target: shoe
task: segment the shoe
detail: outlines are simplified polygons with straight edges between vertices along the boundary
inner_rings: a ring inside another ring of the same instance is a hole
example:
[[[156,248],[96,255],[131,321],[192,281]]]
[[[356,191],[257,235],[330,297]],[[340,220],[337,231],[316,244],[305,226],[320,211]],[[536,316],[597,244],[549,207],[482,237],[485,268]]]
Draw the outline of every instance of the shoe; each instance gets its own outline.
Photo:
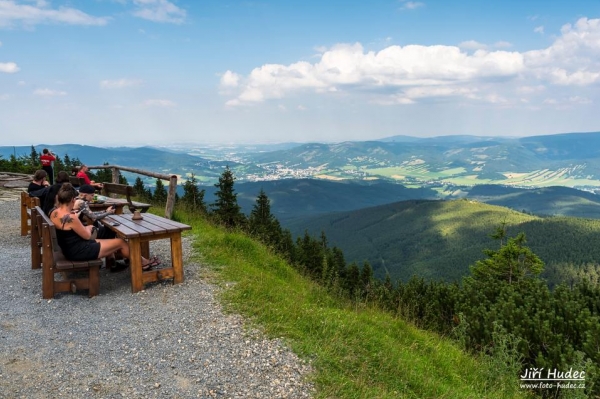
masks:
[[[145,271],[151,270],[152,268],[161,264],[161,263],[157,256],[154,256],[148,260],[148,263],[144,265],[142,265],[142,270]]]
[[[110,272],[120,272],[128,268],[129,266],[126,264],[118,262],[116,262],[114,266],[110,267]]]

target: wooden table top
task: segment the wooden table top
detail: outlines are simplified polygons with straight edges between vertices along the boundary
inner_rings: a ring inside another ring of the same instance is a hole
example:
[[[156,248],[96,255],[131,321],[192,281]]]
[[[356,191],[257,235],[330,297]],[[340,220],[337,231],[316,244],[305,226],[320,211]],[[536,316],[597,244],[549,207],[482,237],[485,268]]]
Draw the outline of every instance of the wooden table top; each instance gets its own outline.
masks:
[[[111,215],[101,220],[104,225],[117,233],[120,237],[125,238],[143,237],[147,236],[158,235],[181,232],[185,230],[189,230],[193,227],[169,219],[144,212],[142,220],[132,220],[133,214]],[[117,226],[113,225],[114,221],[120,224]]]

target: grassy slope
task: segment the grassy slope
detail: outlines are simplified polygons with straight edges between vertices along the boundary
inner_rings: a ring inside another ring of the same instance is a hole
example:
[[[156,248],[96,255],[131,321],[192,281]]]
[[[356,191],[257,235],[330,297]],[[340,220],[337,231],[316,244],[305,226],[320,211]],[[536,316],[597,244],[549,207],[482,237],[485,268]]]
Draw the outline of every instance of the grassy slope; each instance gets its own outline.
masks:
[[[482,361],[465,354],[448,340],[420,330],[405,322],[371,308],[353,309],[301,276],[292,268],[261,245],[241,234],[229,233],[214,227],[201,220],[183,220],[194,226],[195,248],[202,262],[212,265],[211,270],[217,281],[228,282],[223,298],[230,309],[248,317],[271,337],[283,337],[300,356],[311,361],[315,369],[313,377],[317,387],[317,398],[499,398],[522,397],[525,392],[519,391],[517,379],[507,378]]]

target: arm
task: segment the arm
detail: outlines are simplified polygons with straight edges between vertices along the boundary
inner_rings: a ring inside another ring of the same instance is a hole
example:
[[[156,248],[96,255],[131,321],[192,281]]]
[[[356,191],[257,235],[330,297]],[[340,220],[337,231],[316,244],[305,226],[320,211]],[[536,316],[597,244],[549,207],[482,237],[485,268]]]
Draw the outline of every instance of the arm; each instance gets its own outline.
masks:
[[[83,200],[77,200],[73,208],[75,210],[80,210],[83,215],[94,221],[102,219],[106,217],[115,213],[115,209],[114,207],[104,212],[98,211],[99,212],[94,212],[90,210],[88,202]]]

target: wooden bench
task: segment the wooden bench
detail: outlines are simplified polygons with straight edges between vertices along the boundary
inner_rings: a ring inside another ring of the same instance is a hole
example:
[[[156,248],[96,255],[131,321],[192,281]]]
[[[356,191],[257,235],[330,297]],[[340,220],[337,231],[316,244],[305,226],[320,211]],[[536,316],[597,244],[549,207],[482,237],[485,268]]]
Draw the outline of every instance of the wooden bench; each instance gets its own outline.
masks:
[[[28,193],[23,191],[21,194],[21,236],[26,236],[30,232],[31,228],[31,210],[36,206],[40,206],[40,199],[36,197],[31,197]]]
[[[69,181],[71,184],[72,186],[77,188],[85,184],[85,180],[83,178],[74,176],[69,176]]]
[[[70,261],[65,258],[58,244],[55,225],[38,205],[32,211],[32,216],[35,220],[32,230],[31,246],[32,254],[32,269],[40,268],[40,259],[42,270],[42,293],[44,299],[52,299],[57,292],[75,292],[80,289],[88,289],[88,296],[92,297],[99,294],[99,270],[103,263],[101,259],[86,261]],[[66,273],[86,273],[85,277],[69,278]],[[63,273],[63,280],[55,280],[55,273]]]
[[[129,210],[133,213],[135,210],[139,210],[144,214],[151,206],[151,204],[136,202],[131,200],[131,197],[135,195],[133,187],[128,185],[122,184],[103,182],[102,195],[109,197],[112,195],[122,195],[126,197],[127,202]]]

